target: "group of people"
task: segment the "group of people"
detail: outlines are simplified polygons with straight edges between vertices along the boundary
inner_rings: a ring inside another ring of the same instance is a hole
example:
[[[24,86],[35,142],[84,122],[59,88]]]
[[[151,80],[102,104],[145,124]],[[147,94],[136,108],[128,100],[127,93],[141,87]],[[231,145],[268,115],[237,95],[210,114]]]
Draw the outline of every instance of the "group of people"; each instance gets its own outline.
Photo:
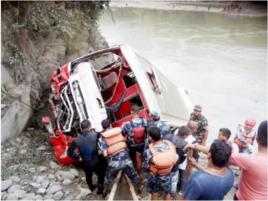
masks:
[[[81,162],[86,175],[86,180],[89,187],[92,191],[97,188],[97,194],[102,194],[104,198],[110,192],[114,178],[120,170],[124,171],[132,181],[138,193],[140,193],[144,182],[146,182],[146,191],[151,194],[151,200],[158,200],[163,195],[165,200],[171,200],[175,196],[177,192],[181,191],[181,195],[180,199],[193,200],[222,200],[232,187],[234,183],[234,176],[233,172],[229,167],[229,163],[238,166],[242,172],[240,178],[239,187],[233,198],[240,200],[247,199],[267,199],[267,121],[262,122],[259,127],[257,135],[254,129],[256,122],[252,119],[246,120],[245,125],[239,127],[233,142],[230,140],[231,132],[228,128],[221,128],[218,134],[218,138],[212,143],[210,147],[206,147],[206,142],[208,135],[208,121],[202,114],[202,108],[199,104],[195,106],[187,124],[178,128],[171,127],[167,122],[161,121],[160,116],[157,112],[150,112],[150,118],[146,119],[138,115],[140,109],[137,105],[133,105],[131,109],[131,120],[123,124],[121,128],[119,127],[112,128],[111,123],[108,119],[102,121],[103,131],[98,133],[92,128],[89,120],[84,120],[81,124],[81,133],[73,143],[69,144],[68,155],[74,159]],[[198,162],[200,151],[207,155],[208,163],[207,167],[202,167]],[[258,145],[258,153],[252,155],[252,146],[256,137]],[[92,179],[93,171],[98,177],[98,181],[97,185],[93,184]],[[196,171],[191,172],[194,166]],[[79,152],[75,151],[77,147]]]

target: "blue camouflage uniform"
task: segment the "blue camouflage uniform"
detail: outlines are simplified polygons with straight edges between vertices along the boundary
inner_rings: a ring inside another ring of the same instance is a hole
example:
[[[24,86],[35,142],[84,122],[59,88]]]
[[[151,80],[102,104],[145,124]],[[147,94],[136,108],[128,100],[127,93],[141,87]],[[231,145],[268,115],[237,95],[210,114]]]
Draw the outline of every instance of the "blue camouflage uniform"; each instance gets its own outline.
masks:
[[[148,179],[147,188],[147,192],[152,193],[159,193],[170,194],[171,192],[171,175],[170,173],[166,175],[161,176],[161,175],[150,172],[149,168],[151,161],[153,157],[151,150],[148,147],[144,152],[144,157],[143,168],[145,172],[148,172]],[[156,148],[158,152],[163,152],[168,150],[169,148],[169,146],[164,143],[159,142],[161,143],[158,144],[153,146]]]
[[[140,178],[137,174],[133,165],[132,161],[131,161],[127,150],[126,150],[119,152],[112,155],[113,156],[108,156],[108,164],[107,171],[106,171],[104,183],[107,184],[112,184],[113,180],[116,176],[119,171],[122,170],[125,172],[132,181],[134,183],[139,183],[140,179]],[[105,142],[105,141],[102,136],[99,140],[99,146],[101,150],[104,150],[108,148],[108,146]]]
[[[148,124],[147,120],[142,117],[140,117],[132,119],[133,125],[132,125],[131,121],[129,121],[124,124],[123,123],[122,129],[122,133],[123,135],[128,137],[130,141],[132,141],[134,136],[133,135],[133,126],[134,124],[135,128],[147,127],[148,125]]]
[[[161,139],[164,139],[167,134],[170,133],[170,129],[171,129],[169,125],[164,121],[160,121],[161,120],[157,121],[149,121],[148,124],[148,128],[155,126],[159,128],[161,131],[160,130],[161,134]],[[145,149],[147,149],[149,145],[151,142],[151,141],[147,135],[147,138],[145,140]]]
[[[148,124],[147,120],[141,117],[137,117],[139,118],[135,118],[130,121],[126,122],[122,127],[122,132],[123,136],[127,137],[127,143],[130,149],[132,149],[141,153],[143,153],[143,146],[132,147],[132,145],[135,145],[135,143],[133,129],[136,128],[140,128],[145,127],[145,129],[148,125]],[[145,136],[146,134],[146,129],[145,131]],[[132,120],[132,124],[131,122]]]

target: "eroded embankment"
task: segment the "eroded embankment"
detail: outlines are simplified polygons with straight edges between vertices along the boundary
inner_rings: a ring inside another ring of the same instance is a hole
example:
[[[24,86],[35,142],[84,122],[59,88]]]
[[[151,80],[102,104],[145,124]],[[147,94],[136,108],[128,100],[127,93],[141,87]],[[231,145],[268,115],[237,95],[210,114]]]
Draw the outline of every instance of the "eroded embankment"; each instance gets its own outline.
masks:
[[[18,135],[23,129],[31,116],[40,106],[40,102],[49,88],[49,76],[52,71],[66,63],[91,51],[102,49],[108,47],[107,43],[98,31],[97,19],[106,2],[56,2],[52,1],[46,2],[5,1],[1,3],[2,16],[1,45],[2,49],[1,54],[1,90],[2,94],[1,99],[1,136],[2,142],[9,137]]]

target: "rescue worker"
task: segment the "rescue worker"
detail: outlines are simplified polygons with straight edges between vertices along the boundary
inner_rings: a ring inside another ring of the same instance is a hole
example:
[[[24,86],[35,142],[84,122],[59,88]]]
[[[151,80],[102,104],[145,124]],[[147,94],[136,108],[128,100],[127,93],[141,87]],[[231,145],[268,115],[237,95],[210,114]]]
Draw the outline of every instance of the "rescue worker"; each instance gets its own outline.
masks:
[[[247,119],[246,121],[245,119],[244,125],[239,124],[237,130],[236,136],[234,140],[234,143],[237,144],[237,145],[239,149],[239,153],[246,153],[251,154],[253,150],[252,149],[253,144],[255,139],[256,133],[254,129],[256,122],[254,119]]]
[[[184,154],[185,156],[184,148],[187,143],[185,140],[178,135],[174,133],[172,133],[170,128],[164,127],[162,130],[162,135],[161,133],[162,138],[160,139],[164,140],[168,140],[173,143],[176,149],[176,152],[179,157],[179,159],[173,167],[171,171],[171,194],[174,199],[178,188],[179,176],[179,164],[181,164],[185,159]],[[180,131],[182,127],[184,127],[190,131],[187,127],[183,126],[180,127]]]
[[[93,130],[95,129],[91,129],[91,124],[89,120],[83,120],[81,123],[81,128],[82,132],[81,133],[75,140],[75,141],[70,144],[67,152],[68,156],[69,156],[75,160],[82,162],[82,166],[85,172],[86,176],[86,181],[88,185],[90,190],[93,191],[97,186],[92,184],[92,176],[94,171],[97,174],[98,178],[98,193],[101,194],[102,192],[104,181],[104,177],[105,173],[101,167],[100,169],[100,165],[98,156],[97,137],[97,133]],[[75,152],[76,147],[79,151],[79,154]]]
[[[173,167],[176,163],[178,159],[178,155],[177,155],[175,146],[170,141],[166,140],[161,140],[161,130],[157,127],[150,127],[148,130],[148,134],[152,141],[152,142],[149,146],[149,148],[145,150],[144,154],[144,158],[143,167],[146,172],[148,172],[148,177],[147,190],[151,195],[151,200],[158,200],[160,193],[164,193],[164,200],[171,200],[171,171]]]
[[[160,116],[158,112],[151,112],[150,114],[149,112],[151,119],[152,120],[148,121],[148,128],[152,126],[156,126],[156,127],[160,128],[161,132],[161,139],[165,133],[165,130],[170,129],[170,126],[164,121],[160,120]]]
[[[139,108],[137,105],[133,105],[131,109],[132,120],[129,121],[125,123],[122,127],[122,134],[126,137],[128,146],[129,148],[130,154],[132,161],[136,164],[136,168],[139,175],[141,174],[142,159],[142,155],[144,150],[144,145],[146,136],[147,120],[142,117],[139,116]]]
[[[198,123],[198,127],[196,132],[192,134],[194,135],[194,137],[198,140],[199,144],[205,145],[208,135],[208,122],[207,118],[203,115],[202,114],[202,107],[199,105],[195,105],[193,113],[191,113],[190,118],[191,121],[194,121]]]
[[[99,145],[102,152],[105,157],[107,157],[108,161],[108,167],[105,176],[105,191],[103,195],[104,198],[109,192],[111,188],[111,185],[118,172],[121,170],[124,171],[136,186],[138,189],[138,185],[140,181],[140,177],[137,174],[128,153],[126,141],[121,132],[121,128],[117,127],[115,128],[111,128],[110,125],[110,121],[107,119],[102,121],[102,125],[105,132],[101,132],[101,136],[99,140]]]
[[[171,129],[169,125],[164,121],[162,121],[161,122],[159,113],[155,112],[149,112],[150,118],[151,118],[148,122],[148,128],[154,126],[158,127],[159,129],[160,127],[161,133],[161,138],[163,138],[165,134],[166,134],[170,133],[170,129]],[[146,150],[151,142],[148,136],[148,134],[145,140],[145,148]]]

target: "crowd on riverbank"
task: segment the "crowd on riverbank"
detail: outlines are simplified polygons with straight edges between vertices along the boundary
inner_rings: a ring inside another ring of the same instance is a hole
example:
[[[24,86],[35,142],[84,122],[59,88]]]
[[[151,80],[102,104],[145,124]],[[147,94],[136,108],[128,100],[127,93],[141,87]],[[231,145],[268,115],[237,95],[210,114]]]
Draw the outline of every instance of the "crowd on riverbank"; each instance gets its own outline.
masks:
[[[177,192],[181,190],[181,199],[201,199],[205,200],[209,199],[222,200],[234,185],[234,172],[229,168],[229,163],[238,166],[242,172],[237,192],[234,196],[234,199],[264,199],[268,197],[266,192],[267,184],[266,173],[267,167],[266,150],[267,152],[267,121],[261,123],[257,136],[254,128],[256,123],[254,119],[247,119],[244,124],[239,126],[234,140],[230,140],[231,132],[228,128],[220,128],[218,136],[209,148],[205,146],[208,133],[208,121],[202,114],[202,106],[196,105],[187,125],[176,128],[169,126],[167,122],[161,121],[158,113],[154,112],[150,112],[150,120],[139,116],[139,108],[134,105],[131,110],[132,119],[124,124],[121,128],[111,128],[109,120],[102,121],[103,131],[97,134],[87,119],[81,123],[82,132],[70,146],[68,152],[69,156],[81,162],[85,171],[87,184],[92,191],[96,188],[98,188],[97,194],[103,194],[104,199],[110,191],[113,180],[118,172],[122,170],[127,174],[135,185],[137,192],[141,192],[141,174],[147,179],[146,186],[147,192],[151,194],[151,200],[158,200],[160,195],[164,195],[164,200],[170,200],[175,197]],[[208,163],[207,167],[200,166],[197,162],[199,152],[207,153]],[[256,137],[259,149],[258,154],[252,154],[252,146]],[[98,176],[98,185],[92,183],[92,176],[94,171]],[[257,173],[255,166],[261,164],[261,169]],[[191,173],[193,166],[201,170]],[[258,183],[252,180],[252,174],[254,174],[254,178],[259,178]],[[74,152],[75,148],[80,149],[80,155]],[[257,164],[251,162],[256,158],[258,160]],[[188,156],[186,160],[186,153]],[[181,165],[186,162],[187,164]]]

